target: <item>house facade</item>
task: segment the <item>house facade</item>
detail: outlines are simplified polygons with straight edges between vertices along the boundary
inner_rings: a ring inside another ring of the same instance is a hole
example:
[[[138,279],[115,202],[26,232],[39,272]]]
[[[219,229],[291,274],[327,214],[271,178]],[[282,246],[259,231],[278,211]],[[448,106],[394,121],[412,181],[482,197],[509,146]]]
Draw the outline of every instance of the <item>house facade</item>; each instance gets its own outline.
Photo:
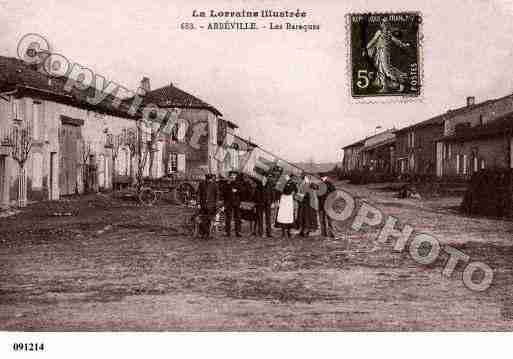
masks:
[[[360,149],[361,155],[361,167],[370,170],[371,172],[388,173],[394,173],[395,153],[395,144],[396,140],[395,129],[387,130],[365,139],[363,147]]]
[[[364,140],[356,142],[342,148],[343,152],[342,169],[343,173],[349,173],[362,167],[362,155],[361,150],[364,145]]]
[[[238,126],[231,122],[223,119],[221,112],[211,105],[171,84],[151,91],[149,79],[145,77],[141,82],[141,87],[144,91],[143,100],[143,106],[157,106],[159,110],[163,110],[172,116],[172,128],[161,135],[158,148],[163,150],[155,162],[159,164],[154,167],[154,172],[150,175],[157,178],[166,175],[182,176],[188,178],[201,178],[207,173],[218,174],[225,165],[225,161],[236,161],[236,152],[230,151],[230,159],[218,159],[218,150],[228,138],[232,138],[237,132]]]
[[[472,174],[480,169],[497,168],[511,168],[511,136],[508,131],[511,115],[513,111],[513,95],[487,101],[476,105],[472,97],[467,99],[467,106],[456,110],[450,111],[445,116],[443,136],[437,140],[437,175],[464,179],[468,179]]]
[[[0,57],[0,95],[0,140],[2,144],[0,152],[0,197],[2,207],[7,207],[12,201],[24,196],[29,200],[58,199],[62,196],[83,193],[88,190],[108,189],[112,187],[112,174],[115,169],[129,169],[131,159],[126,156],[117,156],[117,162],[113,162],[113,148],[110,139],[120,134],[126,129],[135,127],[136,117],[129,114],[113,104],[113,97],[108,97],[101,104],[93,106],[87,102],[88,91],[64,91],[65,79],[51,77],[15,58]],[[24,168],[24,173],[20,172],[20,163],[16,159],[12,142],[13,134],[21,128],[30,130],[31,146]],[[26,194],[20,186],[20,181],[26,182]]]
[[[396,140],[395,129],[390,129],[343,147],[343,154],[342,168],[345,173],[350,173],[356,170],[368,170],[372,172],[389,173],[394,173],[395,145]]]
[[[396,149],[395,164],[396,172],[400,174],[408,174],[436,176],[436,140],[443,135],[444,127],[444,115],[434,117],[425,121],[406,127],[396,131]]]

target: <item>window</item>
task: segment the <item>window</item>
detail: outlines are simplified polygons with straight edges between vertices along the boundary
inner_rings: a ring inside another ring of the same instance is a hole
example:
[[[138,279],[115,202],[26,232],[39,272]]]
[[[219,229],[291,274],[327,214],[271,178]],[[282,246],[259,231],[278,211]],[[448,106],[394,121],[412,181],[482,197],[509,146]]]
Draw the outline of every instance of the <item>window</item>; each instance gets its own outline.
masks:
[[[415,158],[413,153],[411,153],[409,157],[409,170],[413,172],[415,171]]]
[[[33,133],[33,139],[36,140],[40,140],[40,136],[41,116],[41,104],[39,101],[35,100],[33,103],[33,115],[32,119]]]
[[[459,175],[460,173],[460,157],[459,153],[456,157],[456,174]]]
[[[414,133],[413,131],[408,133],[408,148],[413,148],[414,146]]]
[[[184,121],[179,121],[178,126],[177,135],[178,141],[182,142],[185,140],[185,136],[188,128],[188,124]]]
[[[19,100],[14,98],[12,100],[12,118],[15,119],[21,119],[20,107]]]
[[[176,124],[172,127],[171,132],[171,137],[172,141],[178,142],[178,124]]]
[[[178,154],[177,157],[177,168],[179,172],[185,172],[186,168],[186,161],[185,154]]]
[[[32,178],[32,188],[35,189],[41,189],[42,187],[42,182],[43,170],[42,172],[43,164],[43,158],[41,154],[37,152],[35,152],[32,156],[32,164],[33,162],[32,171],[33,169]]]
[[[178,170],[178,157],[177,153],[170,153],[168,167],[168,173],[176,173]]]
[[[463,173],[464,175],[468,174],[469,170],[468,172],[468,159],[467,155],[463,155]]]
[[[485,161],[483,158],[481,161],[481,169],[485,169]]]

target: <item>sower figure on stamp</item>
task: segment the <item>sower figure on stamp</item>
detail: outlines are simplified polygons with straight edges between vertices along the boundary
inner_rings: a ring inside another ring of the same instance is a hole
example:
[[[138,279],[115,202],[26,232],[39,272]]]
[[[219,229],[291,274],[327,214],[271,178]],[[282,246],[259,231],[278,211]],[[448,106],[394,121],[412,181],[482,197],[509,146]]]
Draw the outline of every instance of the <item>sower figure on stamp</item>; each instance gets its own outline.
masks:
[[[327,197],[336,190],[335,186],[333,184],[327,176],[321,178],[325,186],[323,194],[319,196],[319,213],[321,228],[321,235],[325,237],[327,236],[334,237],[333,230],[332,221],[331,217],[327,213],[325,207]]]
[[[242,188],[241,182],[238,175],[234,170],[229,173],[228,181],[224,187],[223,196],[224,203],[225,209],[225,223],[226,235],[228,238],[231,234],[231,223],[233,217],[235,224],[235,233],[237,237],[241,237],[241,213],[240,209]]]
[[[373,85],[381,87],[380,92],[386,92],[392,89],[401,92],[404,90],[404,85],[408,79],[408,75],[394,66],[391,62],[392,55],[391,57],[392,46],[395,45],[403,49],[410,47],[410,43],[405,43],[398,39],[392,34],[392,30],[390,24],[387,19],[383,19],[380,25],[380,29],[376,31],[373,37],[366,46],[366,50],[368,55],[372,60],[377,72]]]
[[[201,219],[200,226],[200,234],[203,239],[208,239],[210,235],[210,229],[212,218],[215,216],[217,208],[218,190],[217,185],[215,182],[215,176],[211,174],[207,174],[204,181],[200,183],[198,191],[199,192],[200,210]]]

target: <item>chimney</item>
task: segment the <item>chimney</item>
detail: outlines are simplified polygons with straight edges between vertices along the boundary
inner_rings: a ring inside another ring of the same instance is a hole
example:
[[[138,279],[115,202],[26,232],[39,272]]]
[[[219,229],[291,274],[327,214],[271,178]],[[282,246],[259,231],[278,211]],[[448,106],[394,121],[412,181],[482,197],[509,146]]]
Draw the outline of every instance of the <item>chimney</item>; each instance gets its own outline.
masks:
[[[141,95],[144,95],[151,90],[150,83],[150,79],[147,77],[143,77],[140,84]]]
[[[470,96],[468,97],[467,98],[467,107],[469,107],[475,105],[475,98],[474,96]]]

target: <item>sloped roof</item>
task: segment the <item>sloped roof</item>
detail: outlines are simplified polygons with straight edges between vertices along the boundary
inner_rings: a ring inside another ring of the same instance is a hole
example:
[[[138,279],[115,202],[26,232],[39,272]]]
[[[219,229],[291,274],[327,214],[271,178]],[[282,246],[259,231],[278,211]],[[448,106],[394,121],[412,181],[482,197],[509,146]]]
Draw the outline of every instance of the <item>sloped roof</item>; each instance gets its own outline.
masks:
[[[496,137],[501,136],[507,133],[512,134],[513,132],[513,111],[507,114],[484,124],[464,129],[458,130],[455,134],[448,136],[441,137],[440,139],[443,140],[462,141],[475,139],[489,137]]]
[[[398,130],[394,128],[390,128],[383,131],[364,138],[349,145],[342,147],[342,149],[344,149],[357,146],[364,146],[366,141],[370,139],[381,135],[387,133],[396,133]]]
[[[171,84],[148,92],[144,95],[144,103],[148,104],[152,103],[160,107],[195,108],[209,110],[219,116],[222,116],[221,112],[211,105],[188,93]]]
[[[397,133],[401,133],[412,129],[425,127],[435,125],[443,125],[445,119],[447,115],[448,114],[442,114],[431,118],[402,128],[396,131]]]
[[[346,149],[351,147],[362,146],[364,145],[365,140],[369,138],[370,137],[367,137],[363,139],[356,142],[350,144],[343,147],[342,148],[342,149]]]
[[[490,99],[470,106],[466,105],[455,109],[451,109],[447,111],[448,112],[444,115],[456,115],[467,112],[473,110],[501,101],[505,99],[512,98],[513,94],[508,94],[508,95],[493,99]]]
[[[35,70],[23,61],[15,58],[0,56],[0,90],[13,90],[17,87],[27,87],[41,90],[47,92],[65,96],[70,94],[64,91],[62,81],[48,81],[49,76]]]
[[[0,56],[0,91],[9,91],[14,90],[23,91],[36,92],[52,99],[58,102],[65,103],[78,107],[111,114],[122,117],[132,118],[136,117],[128,114],[128,106],[119,99],[109,94],[98,104],[92,104],[87,100],[100,94],[100,90],[93,87],[89,87],[84,90],[79,89],[74,86],[68,92],[64,88],[66,82],[70,80],[66,77],[55,77],[36,70],[22,60],[10,57]]]

